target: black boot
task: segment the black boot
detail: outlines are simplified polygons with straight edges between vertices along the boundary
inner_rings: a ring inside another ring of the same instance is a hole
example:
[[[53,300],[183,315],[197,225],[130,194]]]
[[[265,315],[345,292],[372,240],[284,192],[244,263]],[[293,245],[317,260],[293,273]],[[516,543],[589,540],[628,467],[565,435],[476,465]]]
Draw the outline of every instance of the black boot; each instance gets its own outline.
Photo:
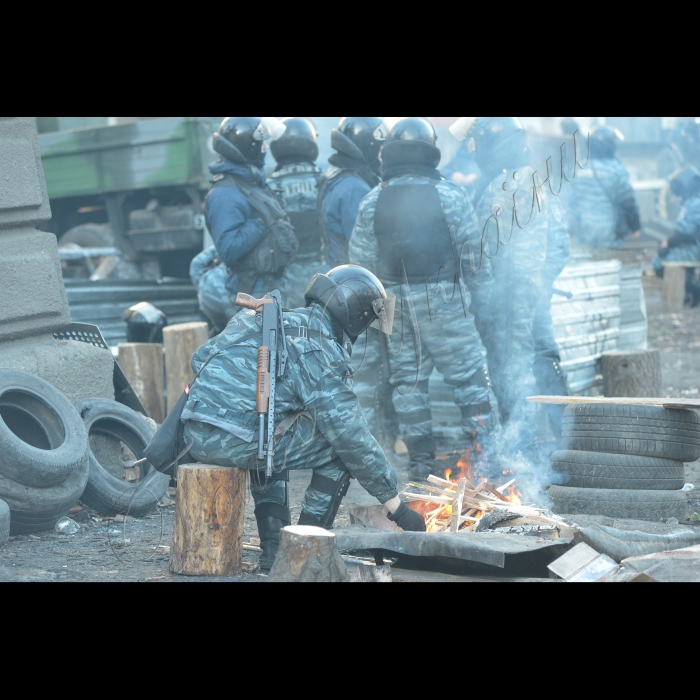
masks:
[[[435,442],[433,436],[416,438],[404,438],[409,454],[411,473],[411,477],[414,481],[421,482],[427,482],[428,478],[433,472],[436,456],[436,451]]]
[[[272,569],[279,547],[281,530],[291,524],[291,514],[288,508],[275,504],[266,503],[258,505],[255,511],[261,545],[263,552],[259,560],[260,571],[267,573]]]

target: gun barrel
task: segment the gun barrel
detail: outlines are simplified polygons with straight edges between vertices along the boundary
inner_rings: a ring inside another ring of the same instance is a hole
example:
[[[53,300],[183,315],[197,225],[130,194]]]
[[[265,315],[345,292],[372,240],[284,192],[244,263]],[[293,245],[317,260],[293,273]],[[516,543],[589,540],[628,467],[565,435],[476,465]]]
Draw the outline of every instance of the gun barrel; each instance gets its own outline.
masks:
[[[266,431],[265,427],[266,414],[259,414],[259,428],[258,451],[258,459],[262,461],[265,457],[266,441]]]

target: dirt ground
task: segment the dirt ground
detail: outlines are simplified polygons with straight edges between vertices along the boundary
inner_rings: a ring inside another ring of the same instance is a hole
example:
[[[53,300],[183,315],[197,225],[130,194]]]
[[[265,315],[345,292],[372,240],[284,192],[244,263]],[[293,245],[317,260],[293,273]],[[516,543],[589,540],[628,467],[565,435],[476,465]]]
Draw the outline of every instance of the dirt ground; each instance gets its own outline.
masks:
[[[32,581],[173,582],[201,580],[169,574],[169,556],[156,548],[170,545],[175,506],[167,506],[146,518],[120,523],[112,521],[106,522],[87,510],[72,517],[82,526],[75,536],[60,535],[53,532],[15,538],[0,550],[0,581]],[[669,397],[700,397],[700,307],[677,314],[664,314],[661,301],[662,283],[654,277],[644,277],[650,321],[650,345],[662,350],[664,393]],[[374,500],[354,481],[336,522],[336,528],[349,525],[349,509],[359,506],[375,504]],[[311,473],[293,473],[290,492],[294,519],[298,518],[302,497],[310,479]],[[686,481],[699,487],[689,494],[689,514],[700,513],[700,463],[687,466]],[[264,582],[264,577],[254,571],[259,556],[253,552],[245,552],[244,562],[248,572],[237,578],[205,579],[212,581]],[[246,511],[246,543],[258,535],[250,497]],[[392,457],[402,483],[408,482],[407,463],[400,458]]]

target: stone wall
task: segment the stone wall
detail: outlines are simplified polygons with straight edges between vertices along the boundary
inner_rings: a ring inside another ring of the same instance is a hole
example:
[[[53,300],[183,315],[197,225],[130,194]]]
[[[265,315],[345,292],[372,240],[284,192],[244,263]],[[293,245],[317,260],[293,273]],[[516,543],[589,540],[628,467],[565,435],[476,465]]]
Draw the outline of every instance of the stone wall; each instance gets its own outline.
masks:
[[[49,220],[51,213],[40,156],[36,128],[33,123],[14,117],[0,117],[0,368],[23,369],[52,383],[74,401],[98,397],[114,399],[112,355],[109,351],[75,342],[55,341],[52,333],[71,323],[55,235],[36,230],[36,226]]]

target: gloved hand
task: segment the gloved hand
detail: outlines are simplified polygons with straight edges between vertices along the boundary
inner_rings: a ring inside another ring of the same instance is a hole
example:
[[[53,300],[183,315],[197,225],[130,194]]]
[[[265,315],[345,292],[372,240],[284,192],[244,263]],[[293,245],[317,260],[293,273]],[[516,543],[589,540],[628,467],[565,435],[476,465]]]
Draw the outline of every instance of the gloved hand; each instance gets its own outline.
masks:
[[[426,532],[426,524],[424,518],[418,513],[412,510],[403,502],[398,510],[392,515],[388,514],[388,519],[397,524],[402,529],[407,532]]]

